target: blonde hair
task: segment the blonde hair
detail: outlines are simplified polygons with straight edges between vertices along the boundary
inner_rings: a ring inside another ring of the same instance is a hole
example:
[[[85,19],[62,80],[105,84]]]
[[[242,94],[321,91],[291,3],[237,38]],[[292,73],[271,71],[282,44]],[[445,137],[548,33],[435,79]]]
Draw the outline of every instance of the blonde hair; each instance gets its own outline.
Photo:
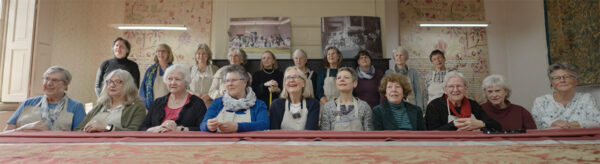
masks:
[[[269,55],[273,58],[274,62],[272,68],[272,69],[276,70],[278,67],[277,60],[273,52],[272,52],[268,50],[264,52],[263,51],[263,56],[266,53],[271,54]],[[260,70],[264,70],[265,69],[264,66],[262,62],[262,59],[260,65]]]
[[[205,52],[208,56],[208,58],[206,62],[208,62],[205,64],[210,65],[212,61],[212,52],[210,48],[207,44],[204,43],[200,43],[196,51],[197,52],[202,49],[202,50],[206,51]],[[197,55],[194,55],[194,59],[196,62],[196,64],[198,64],[197,61],[198,63]]]
[[[168,54],[167,61],[168,63],[172,63],[174,61],[174,57],[171,47],[169,45],[162,43],[164,44],[159,44],[157,47],[157,49],[161,47],[165,48]],[[158,62],[158,58],[156,54],[156,51],[154,57],[154,62]]]
[[[283,85],[283,89],[280,95],[281,98],[286,99],[289,97],[289,94],[285,88],[286,78],[286,76],[290,70],[296,70],[298,73],[301,79],[304,80],[305,84],[305,86],[301,89],[303,90],[302,93],[303,98],[314,98],[314,94],[312,88],[312,82],[307,78],[306,74],[297,67],[295,66],[290,66],[285,70],[284,75]]]

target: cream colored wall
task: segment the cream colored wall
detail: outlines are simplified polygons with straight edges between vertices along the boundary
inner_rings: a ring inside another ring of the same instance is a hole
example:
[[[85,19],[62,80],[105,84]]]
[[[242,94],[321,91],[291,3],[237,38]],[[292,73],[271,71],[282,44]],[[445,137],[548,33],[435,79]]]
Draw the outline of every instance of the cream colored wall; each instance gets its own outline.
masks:
[[[213,3],[213,17],[211,45],[215,55],[214,59],[226,59],[228,34],[227,36],[228,23],[230,18],[245,17],[260,17],[279,16],[290,17],[292,26],[292,49],[300,48],[306,50],[309,58],[321,58],[321,30],[320,32],[321,17],[328,16],[377,16],[381,18],[381,22],[383,41],[386,39],[385,23],[386,15],[385,10],[386,6],[385,3],[391,3],[384,0],[215,0]]]

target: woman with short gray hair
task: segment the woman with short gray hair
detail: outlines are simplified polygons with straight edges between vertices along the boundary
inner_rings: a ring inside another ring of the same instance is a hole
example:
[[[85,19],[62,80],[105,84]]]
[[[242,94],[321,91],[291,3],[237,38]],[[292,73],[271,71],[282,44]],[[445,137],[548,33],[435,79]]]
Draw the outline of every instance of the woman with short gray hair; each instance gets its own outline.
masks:
[[[311,89],[313,94],[316,93],[316,88],[313,86],[317,84],[317,72],[313,70],[310,70],[306,65],[308,58],[307,53],[302,49],[296,49],[292,54],[291,59],[292,57],[295,66],[299,69],[306,74],[306,76],[309,80],[310,81],[306,81],[306,85],[305,88],[307,89]]]
[[[568,129],[573,128],[587,128],[600,127],[600,110],[598,107],[594,97],[589,93],[579,93],[574,90],[578,83],[578,71],[577,67],[566,62],[560,62],[549,65],[548,72],[548,76],[554,93],[541,96],[535,99],[532,111],[533,117],[539,129],[554,128]]]
[[[158,133],[162,133],[174,131],[199,131],[198,126],[204,117],[206,110],[206,106],[202,99],[186,91],[186,89],[191,80],[189,68],[182,64],[175,64],[166,69],[163,80],[169,90],[168,94],[155,100],[150,106],[148,113],[143,123],[138,130]]]
[[[418,72],[413,68],[409,68],[407,62],[409,59],[409,54],[407,50],[401,46],[397,46],[393,51],[394,57],[393,55],[393,59],[395,66],[385,71],[385,75],[394,74],[399,74],[407,77],[408,81],[413,92],[413,94],[409,95],[404,95],[407,102],[414,104],[422,108],[424,107],[423,101],[422,92],[420,88],[419,77]]]
[[[215,99],[224,95],[226,91],[226,86],[223,80],[223,71],[225,67],[222,67],[216,72],[212,83],[209,91],[209,95],[211,99]],[[247,61],[247,57],[246,52],[242,49],[237,47],[233,47],[229,49],[228,53],[228,57],[229,65],[237,65],[241,66],[245,65]],[[252,83],[252,81],[251,77],[248,82]],[[247,72],[248,76],[251,76],[249,72]]]
[[[526,109],[519,105],[513,104],[508,100],[511,94],[511,90],[505,82],[503,76],[499,75],[490,75],[483,80],[482,85],[483,92],[488,102],[481,104],[482,109],[487,113],[487,115],[501,124],[503,130],[528,129],[537,129],[534,121],[532,116]]]
[[[45,95],[29,98],[22,103],[9,119],[4,130],[12,130],[43,131],[47,130],[58,131],[72,131],[77,127],[86,115],[83,105],[78,101],[68,97],[65,92],[67,90],[72,78],[70,72],[64,68],[59,66],[52,66],[45,71],[42,77],[43,81],[42,89]]]

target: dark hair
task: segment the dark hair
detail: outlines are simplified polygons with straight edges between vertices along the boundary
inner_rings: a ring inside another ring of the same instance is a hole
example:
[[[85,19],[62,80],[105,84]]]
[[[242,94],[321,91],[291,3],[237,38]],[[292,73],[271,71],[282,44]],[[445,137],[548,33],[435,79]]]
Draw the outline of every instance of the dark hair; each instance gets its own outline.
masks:
[[[332,49],[335,50],[339,57],[338,62],[338,68],[340,67],[342,63],[342,59],[343,57],[341,52],[338,48],[331,46],[332,47],[327,47],[324,53],[323,60],[323,65],[325,68],[329,68],[330,64],[327,59],[327,52]]]
[[[430,61],[432,61],[432,57],[435,55],[439,55],[438,54],[442,56],[442,58],[444,58],[445,60],[444,52],[440,51],[442,50],[437,49],[433,51],[432,51],[430,55],[429,56]]]
[[[112,46],[114,47],[115,43],[118,41],[123,41],[125,45],[127,48],[127,50],[125,58],[127,58],[129,56],[131,48],[131,45],[128,40],[125,39],[121,37],[117,37],[113,42]]]
[[[368,51],[364,50],[360,50],[357,54],[354,59],[355,59],[356,65],[358,67],[360,66],[358,62],[359,60],[361,55],[367,56],[370,59],[368,60],[372,60],[371,54]],[[372,61],[371,64],[372,66]]]

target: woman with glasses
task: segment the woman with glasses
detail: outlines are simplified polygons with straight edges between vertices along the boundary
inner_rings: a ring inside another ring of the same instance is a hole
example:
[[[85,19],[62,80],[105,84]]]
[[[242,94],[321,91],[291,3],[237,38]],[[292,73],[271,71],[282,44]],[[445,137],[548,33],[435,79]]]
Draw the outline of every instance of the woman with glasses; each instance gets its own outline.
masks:
[[[200,129],[203,131],[210,132],[229,133],[251,131],[259,131],[268,130],[269,126],[269,118],[267,108],[265,104],[262,100],[257,99],[255,94],[250,87],[250,77],[244,68],[239,65],[232,65],[221,68],[223,73],[222,77],[226,87],[226,91],[223,96],[215,99],[209,107],[204,119],[200,125]]]
[[[559,62],[549,66],[548,71],[548,76],[554,91],[552,94],[546,94],[535,99],[532,110],[532,114],[538,129],[555,128],[567,129],[574,128],[585,128],[600,127],[600,110],[594,98],[590,93],[579,93],[575,91],[578,81],[578,68],[575,66],[565,62]]]
[[[425,116],[426,128],[429,130],[434,130],[469,131],[483,129],[481,128],[492,130],[501,130],[502,128],[500,124],[491,118],[482,110],[480,105],[475,101],[467,98],[468,84],[465,78],[461,73],[453,71],[445,75],[443,92],[445,93],[440,97],[435,99],[430,102],[427,107]]]
[[[270,119],[270,129],[275,130],[279,129],[284,130],[318,130],[319,114],[320,107],[318,101],[314,98],[312,89],[306,88],[306,84],[309,80],[304,72],[295,66],[287,68],[284,74],[283,89],[282,93],[279,99],[277,99],[271,104]]]
[[[159,79],[162,79],[165,71],[172,63],[174,59],[173,53],[170,46],[166,44],[159,44],[154,54],[154,59],[155,63],[148,68],[145,73],[143,80],[141,84],[139,93],[140,97],[145,104],[145,108],[149,109],[155,98],[164,96],[168,93],[167,86]]]
[[[77,127],[86,115],[83,105],[78,101],[68,97],[65,92],[70,84],[72,77],[69,71],[62,67],[54,66],[47,69],[42,76],[43,82],[42,88],[45,95],[29,98],[22,103],[9,119],[4,130],[10,130],[14,129],[19,130],[42,131],[46,130],[59,131],[72,131]]]
[[[138,95],[138,90],[130,73],[124,70],[118,69],[108,74],[106,77],[101,94],[97,101],[97,105],[93,108],[79,125],[76,130],[81,130],[88,133],[95,132],[124,131],[137,131],[144,120],[146,114],[146,110]]]

